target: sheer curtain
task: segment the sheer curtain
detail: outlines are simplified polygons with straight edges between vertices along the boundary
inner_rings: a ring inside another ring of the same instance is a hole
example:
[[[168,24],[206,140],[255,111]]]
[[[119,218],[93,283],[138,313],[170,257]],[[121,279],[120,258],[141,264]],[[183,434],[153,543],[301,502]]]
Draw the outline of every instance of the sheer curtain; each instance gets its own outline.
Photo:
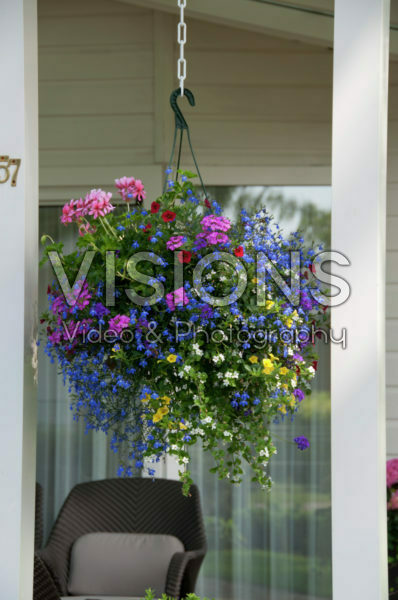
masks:
[[[218,480],[209,471],[213,463],[198,447],[192,451],[194,481],[200,486],[208,536],[209,548],[198,586],[200,593],[216,600],[312,600],[331,598],[331,515],[330,492],[330,347],[319,342],[319,369],[313,385],[313,394],[304,400],[299,414],[293,422],[287,421],[271,426],[273,433],[277,438],[278,455],[272,458],[270,470],[275,485],[269,494],[250,482],[249,473],[239,488]],[[295,188],[213,188],[211,192],[221,203],[232,218],[243,205],[248,209],[265,203],[285,231],[301,228],[307,241],[320,240],[328,247],[330,242],[330,188],[305,187]],[[291,442],[297,435],[305,435],[311,440],[311,448],[304,452],[299,452]]]
[[[116,476],[118,459],[109,449],[109,441],[103,433],[85,433],[84,424],[74,422],[69,406],[68,389],[58,371],[56,364],[52,364],[44,351],[44,339],[39,348],[38,415],[37,460],[37,480],[44,488],[44,533],[46,538],[64,500],[73,486],[81,482]],[[61,207],[40,207],[40,236],[47,233],[55,240],[65,243],[65,251],[72,250],[75,237],[73,229],[62,226],[59,220]],[[47,264],[39,270],[39,314],[48,309],[46,288],[54,279],[51,267]]]

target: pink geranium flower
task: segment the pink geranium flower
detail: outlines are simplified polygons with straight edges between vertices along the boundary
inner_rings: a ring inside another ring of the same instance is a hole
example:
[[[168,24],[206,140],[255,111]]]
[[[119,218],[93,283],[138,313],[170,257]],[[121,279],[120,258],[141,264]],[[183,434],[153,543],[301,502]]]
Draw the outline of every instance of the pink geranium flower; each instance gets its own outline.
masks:
[[[187,296],[183,287],[182,287],[166,295],[166,302],[168,307],[171,311],[175,311],[176,306],[183,306],[188,304],[189,300]]]
[[[120,179],[116,179],[115,184],[118,189],[120,194],[125,201],[129,200],[128,196],[130,195],[132,198],[133,191],[135,184],[135,177],[123,177]]]
[[[166,246],[169,250],[173,250],[177,249],[183,245],[185,240],[183,236],[173,236],[167,241]]]
[[[133,177],[123,177],[120,179],[115,180],[115,184],[118,189],[120,194],[125,201],[129,202],[130,199],[135,198],[140,204],[146,197],[146,193],[143,184],[141,180],[137,180]]]
[[[133,193],[133,197],[137,199],[137,201],[141,203],[146,197],[146,193],[144,187],[144,186],[141,180],[137,180],[136,179]]]
[[[85,199],[85,203],[88,211],[88,215],[93,216],[94,220],[100,217],[103,217],[107,214],[113,211],[115,207],[109,202],[112,196],[112,193],[108,193],[100,189],[94,189],[86,195]]]
[[[71,200],[70,203],[65,204],[63,207],[62,211],[61,222],[65,225],[66,225],[73,222],[75,216],[74,201],[75,200]]]
[[[120,334],[122,330],[130,326],[130,319],[128,316],[124,315],[116,315],[116,316],[110,319],[109,322],[109,329],[117,333],[118,334]]]

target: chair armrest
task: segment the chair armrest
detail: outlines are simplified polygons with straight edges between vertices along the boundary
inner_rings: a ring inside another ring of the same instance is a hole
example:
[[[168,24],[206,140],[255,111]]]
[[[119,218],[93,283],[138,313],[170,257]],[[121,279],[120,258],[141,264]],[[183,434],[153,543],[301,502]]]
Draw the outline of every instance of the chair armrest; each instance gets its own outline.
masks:
[[[61,600],[56,586],[52,576],[46,564],[39,554],[35,552],[34,561],[34,575],[33,596],[33,600]]]
[[[166,594],[171,597],[177,599],[183,598],[186,594],[194,592],[195,584],[200,567],[205,555],[205,550],[194,550],[191,551],[175,553],[172,557],[168,571],[166,582]]]

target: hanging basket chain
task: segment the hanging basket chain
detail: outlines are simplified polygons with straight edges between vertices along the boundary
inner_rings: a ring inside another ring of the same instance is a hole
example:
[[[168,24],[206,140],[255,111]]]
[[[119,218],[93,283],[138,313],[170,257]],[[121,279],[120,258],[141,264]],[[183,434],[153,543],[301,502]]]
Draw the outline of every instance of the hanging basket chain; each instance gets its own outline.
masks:
[[[185,57],[185,46],[187,39],[187,27],[184,19],[185,19],[184,13],[186,5],[186,0],[178,0],[178,5],[180,8],[180,21],[178,25],[178,43],[180,47],[180,56],[178,60],[177,74],[180,84],[181,96],[185,95],[184,94],[184,84],[187,74],[187,65]]]
[[[186,96],[191,106],[195,106],[195,100],[192,92],[184,87],[187,71],[187,65],[185,57],[185,45],[187,41],[187,27],[184,18],[184,11],[188,0],[177,0],[180,11],[180,21],[178,24],[178,43],[180,47],[180,55],[177,65],[177,73],[181,88],[176,90],[171,94],[170,101],[172,109],[175,114],[175,130],[170,159],[168,165],[168,171],[171,169],[174,159],[177,143],[177,137],[179,131],[179,141],[177,157],[176,174],[175,178],[178,182],[182,150],[184,131],[186,132],[189,146],[191,153],[200,181],[204,195],[207,197],[207,193],[199,168],[192,144],[190,134],[189,127],[178,105],[177,100],[178,96]],[[166,190],[168,180],[166,179],[164,185],[163,194]]]

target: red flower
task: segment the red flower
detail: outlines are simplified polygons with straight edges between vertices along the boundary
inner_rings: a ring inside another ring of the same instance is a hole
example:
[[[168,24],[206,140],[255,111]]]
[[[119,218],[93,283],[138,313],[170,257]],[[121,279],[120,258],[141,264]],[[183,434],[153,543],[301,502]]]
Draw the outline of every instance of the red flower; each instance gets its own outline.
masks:
[[[242,246],[238,246],[234,251],[235,256],[239,258],[244,256],[244,250]]]
[[[174,221],[176,217],[176,213],[172,211],[168,210],[162,214],[162,218],[165,223]]]
[[[299,366],[297,364],[296,366],[296,373],[298,377],[301,373],[301,370]]]
[[[315,266],[312,264],[310,264],[309,269],[311,272],[311,273],[315,274]]]
[[[192,252],[183,250],[183,251],[180,252],[178,256],[179,261],[181,264],[186,263],[190,263],[192,256]]]
[[[312,367],[313,367],[316,372],[318,368],[318,361],[316,360],[312,362]]]
[[[151,205],[151,213],[154,214],[158,213],[160,209],[160,205],[159,203],[154,201]]]
[[[206,198],[204,202],[204,203],[206,207],[206,208],[211,209],[211,205],[210,201]]]
[[[144,231],[144,233],[150,230],[152,227],[151,223],[148,223],[145,227],[143,231]]]

